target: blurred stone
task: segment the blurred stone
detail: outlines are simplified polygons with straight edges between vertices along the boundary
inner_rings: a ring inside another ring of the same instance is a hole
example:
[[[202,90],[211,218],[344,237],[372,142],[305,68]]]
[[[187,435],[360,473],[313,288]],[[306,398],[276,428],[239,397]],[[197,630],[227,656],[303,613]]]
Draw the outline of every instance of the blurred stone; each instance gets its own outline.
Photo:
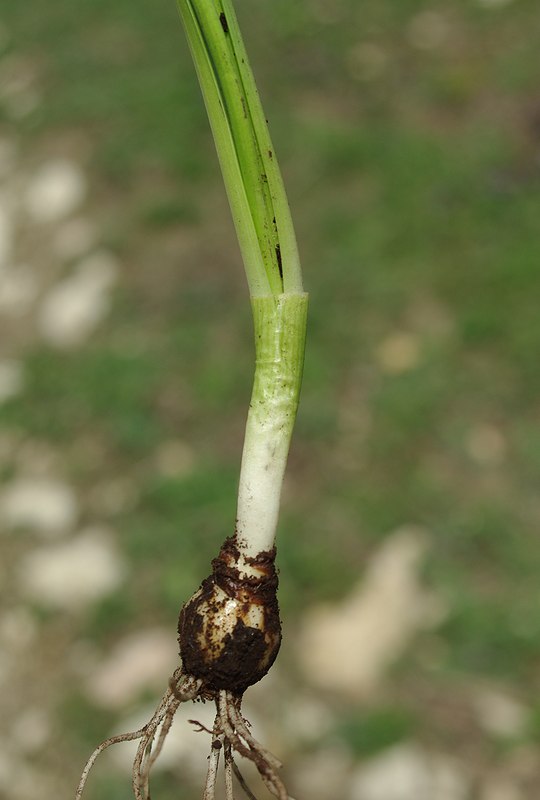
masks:
[[[0,404],[14,397],[21,392],[24,386],[24,373],[22,363],[14,360],[0,361]]]
[[[27,313],[38,292],[38,284],[34,273],[27,267],[22,265],[8,268],[4,271],[0,273],[0,313],[6,316],[17,316]]]
[[[421,586],[419,575],[423,559],[427,549],[427,535],[422,529],[411,526],[400,529],[387,539],[368,564],[364,578],[348,597],[339,605],[315,607],[306,614],[299,633],[297,650],[299,662],[308,681],[323,689],[340,691],[353,696],[369,696],[381,681],[387,668],[401,655],[419,630],[439,624],[446,612],[440,600]]]
[[[100,529],[88,529],[70,541],[33,549],[21,559],[18,571],[19,585],[26,596],[43,606],[69,611],[77,611],[99,600],[119,587],[126,573],[125,563],[118,554],[111,536],[107,531]]]
[[[407,32],[410,43],[416,48],[421,49],[429,50],[438,48],[448,39],[450,31],[448,22],[444,15],[437,11],[431,10],[425,10],[414,16],[409,24]]]
[[[487,733],[504,738],[517,738],[525,734],[527,729],[530,718],[529,710],[521,703],[514,698],[499,690],[483,688],[474,693],[473,702],[480,725]]]
[[[442,755],[431,755],[412,744],[404,744],[393,748],[362,765],[354,774],[347,800],[469,800],[470,783],[463,769],[454,760]]]
[[[55,285],[44,298],[38,313],[38,331],[49,344],[62,348],[71,348],[82,344],[94,331],[110,309],[110,291],[117,276],[117,264],[112,255],[104,251],[92,255],[81,262],[75,272]]]
[[[121,708],[137,698],[143,689],[165,690],[168,679],[178,664],[178,644],[173,630],[155,628],[128,635],[118,643],[108,658],[95,668],[88,681],[87,691],[92,700],[107,708]]]
[[[506,441],[503,435],[499,429],[492,425],[486,424],[480,424],[471,429],[468,434],[466,441],[466,447],[469,455],[473,460],[482,465],[489,466],[496,466],[503,462],[506,454]]]
[[[86,180],[82,171],[78,165],[66,159],[55,159],[47,162],[40,167],[27,186],[23,201],[25,208],[34,221],[44,223],[58,222],[73,213],[83,203],[87,190]]]
[[[15,479],[5,487],[0,496],[0,513],[8,525],[15,527],[28,527],[50,537],[63,534],[75,524],[78,514],[77,502],[74,492],[67,484],[53,478],[39,477],[21,477]]]
[[[42,708],[35,707],[20,711],[17,716],[12,726],[11,732],[12,740],[18,751],[27,754],[34,754],[43,748],[50,738],[51,734],[51,721],[47,712]]]
[[[400,332],[395,332],[383,340],[378,347],[376,353],[376,357],[382,371],[389,374],[400,374],[414,369],[420,363],[421,345],[419,337],[412,333]]]

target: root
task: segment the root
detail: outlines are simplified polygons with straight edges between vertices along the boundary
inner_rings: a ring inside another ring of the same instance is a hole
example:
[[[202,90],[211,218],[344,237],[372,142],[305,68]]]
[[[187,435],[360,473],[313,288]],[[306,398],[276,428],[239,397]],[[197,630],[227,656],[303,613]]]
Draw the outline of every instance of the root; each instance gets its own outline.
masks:
[[[88,776],[98,756],[112,745],[119,743],[141,739],[134,759],[132,781],[134,793],[137,800],[149,800],[148,783],[150,769],[160,751],[180,702],[195,698],[200,690],[201,682],[183,674],[181,670],[177,670],[173,676],[170,685],[150,720],[143,726],[137,730],[116,735],[104,740],[92,753],[83,770],[75,795],[75,800],[81,800]],[[157,730],[163,721],[163,727],[158,740],[155,754],[151,755],[152,744]]]
[[[286,789],[277,772],[281,767],[279,760],[260,745],[250,732],[240,712],[241,698],[226,690],[221,690],[216,700],[217,704],[217,716],[223,732],[233,750],[253,762],[269,791],[280,800],[290,800]],[[254,797],[241,776],[239,783],[249,799]],[[231,758],[231,766],[238,776],[239,771]]]
[[[217,724],[215,724],[213,737],[210,754],[208,762],[208,767],[206,781],[203,796],[203,800],[214,800],[217,775],[221,750],[223,746],[223,738],[219,732]]]
[[[150,720],[138,730],[113,736],[107,739],[96,748],[85,765],[74,799],[81,800],[88,776],[98,756],[111,745],[128,741],[139,740],[132,768],[132,786],[135,800],[150,800],[149,782],[152,768],[160,754],[180,703],[192,700],[213,698],[216,703],[216,715],[212,732],[192,719],[191,721],[199,727],[199,731],[211,733],[211,747],[203,796],[203,800],[215,800],[218,769],[222,750],[224,757],[225,800],[234,800],[234,777],[247,800],[257,800],[244,779],[234,759],[234,752],[249,760],[254,764],[270,793],[278,800],[291,800],[278,773],[281,763],[256,740],[241,713],[241,696],[225,689],[210,693],[203,685],[203,681],[184,674],[179,668],[172,677],[168,688]]]

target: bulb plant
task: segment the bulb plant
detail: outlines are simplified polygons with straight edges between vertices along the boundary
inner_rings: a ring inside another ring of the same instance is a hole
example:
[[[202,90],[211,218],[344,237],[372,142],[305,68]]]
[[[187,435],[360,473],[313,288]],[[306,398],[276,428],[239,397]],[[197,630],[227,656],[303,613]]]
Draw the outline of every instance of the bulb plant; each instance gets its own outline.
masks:
[[[235,761],[235,754],[253,761],[270,793],[281,800],[289,798],[279,774],[280,762],[256,741],[240,709],[244,691],[264,676],[276,658],[281,640],[275,561],[275,538],[284,472],[299,399],[303,363],[307,309],[294,230],[281,175],[231,0],[177,0],[209,117],[243,259],[253,312],[256,364],[240,471],[235,531],[224,542],[209,575],[180,611],[178,631],[181,662],[152,718],[141,729],[109,738],[97,747],[84,768],[75,798],[80,800],[90,770],[99,754],[115,742],[140,740],[133,765],[132,784],[136,800],[149,800],[149,776],[181,703],[190,700],[214,700],[216,708],[203,800],[214,799],[219,761],[223,752],[226,800],[234,800],[234,779],[247,798],[254,798]]]

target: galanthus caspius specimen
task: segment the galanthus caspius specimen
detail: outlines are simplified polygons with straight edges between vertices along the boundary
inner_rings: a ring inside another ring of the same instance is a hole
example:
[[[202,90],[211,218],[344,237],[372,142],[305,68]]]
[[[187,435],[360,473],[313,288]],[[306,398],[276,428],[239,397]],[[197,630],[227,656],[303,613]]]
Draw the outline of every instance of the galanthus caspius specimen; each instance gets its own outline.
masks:
[[[248,413],[239,483],[235,531],[225,540],[208,576],[180,612],[178,627],[181,663],[151,720],[139,730],[112,737],[98,746],[85,766],[75,797],[80,800],[90,770],[98,755],[113,743],[139,739],[131,777],[136,800],[149,800],[150,769],[159,755],[179,704],[191,699],[214,700],[217,714],[211,735],[209,766],[202,800],[213,800],[219,761],[223,752],[226,800],[234,800],[234,780],[249,799],[254,797],[236,765],[235,753],[253,761],[269,791],[280,800],[289,799],[279,774],[280,763],[255,740],[240,710],[244,691],[264,676],[276,658],[281,640],[274,544],[284,472],[298,404],[303,364],[308,296],[303,291],[296,240],[281,175],[231,0],[177,0],[210,120],[247,276],[254,321],[256,363],[252,395]]]

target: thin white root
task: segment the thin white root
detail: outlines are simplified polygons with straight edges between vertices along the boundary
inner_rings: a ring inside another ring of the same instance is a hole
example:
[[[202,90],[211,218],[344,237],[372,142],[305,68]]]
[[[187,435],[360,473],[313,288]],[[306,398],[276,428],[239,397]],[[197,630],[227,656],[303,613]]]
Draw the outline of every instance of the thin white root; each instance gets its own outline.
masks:
[[[156,744],[149,754],[147,752],[147,757],[143,763],[142,773],[144,781],[148,782],[149,775],[152,768],[161,753],[164,744],[173,722],[175,714],[181,702],[174,697],[167,709],[163,719]]]
[[[203,800],[214,800],[215,796],[215,790],[217,775],[217,771],[219,763],[221,749],[223,744],[220,738],[215,738],[212,742],[210,755],[208,761],[208,767],[206,781],[203,796]]]
[[[112,745],[123,742],[135,740],[144,736],[146,725],[144,727],[135,731],[121,734],[111,737],[103,741],[93,752],[86,764],[82,772],[75,796],[75,800],[80,800],[85,787],[88,776],[95,762],[99,755]]]
[[[75,800],[81,800],[89,774],[99,755],[112,745],[119,743],[141,739],[134,761],[132,780],[134,793],[137,800],[149,800],[148,786],[150,769],[162,748],[166,736],[170,729],[174,715],[180,703],[186,700],[195,698],[198,694],[201,686],[201,682],[183,674],[181,669],[177,669],[171,679],[169,687],[163,696],[156,710],[150,720],[139,729],[110,737],[102,742],[93,752],[84,767],[75,795]],[[163,721],[163,725],[158,740],[156,751],[152,754],[152,745],[157,729]]]
[[[234,777],[248,800],[257,799],[246,783],[234,759],[235,752],[249,760],[254,764],[270,793],[279,800],[291,800],[278,773],[282,763],[259,743],[249,729],[249,725],[240,712],[241,697],[228,690],[215,691],[216,715],[212,732],[197,723],[201,731],[206,730],[212,737],[203,800],[215,800],[216,786],[221,749],[224,753],[225,800],[235,800],[234,789]],[[98,756],[111,745],[140,739],[133,762],[132,773],[132,788],[136,800],[150,800],[149,782],[151,770],[162,750],[178,707],[184,701],[198,699],[209,699],[213,694],[204,689],[202,681],[183,674],[179,668],[173,676],[165,693],[150,720],[138,730],[121,734],[108,738],[95,749],[85,765],[76,791],[75,800],[81,800],[88,776]]]
[[[225,736],[234,750],[254,763],[263,781],[271,793],[280,800],[290,800],[287,791],[277,772],[281,766],[281,762],[258,743],[249,730],[239,710],[241,699],[226,690],[221,690],[216,697],[218,719]]]
[[[250,732],[248,727],[237,706],[233,700],[230,705],[230,718],[238,734],[245,740],[249,747],[253,748],[264,757],[264,759],[276,769],[281,769],[283,765],[275,756],[259,744]]]
[[[233,773],[232,768],[233,762],[231,745],[229,741],[226,741],[224,747],[224,765],[225,787],[226,800],[234,800]]]

